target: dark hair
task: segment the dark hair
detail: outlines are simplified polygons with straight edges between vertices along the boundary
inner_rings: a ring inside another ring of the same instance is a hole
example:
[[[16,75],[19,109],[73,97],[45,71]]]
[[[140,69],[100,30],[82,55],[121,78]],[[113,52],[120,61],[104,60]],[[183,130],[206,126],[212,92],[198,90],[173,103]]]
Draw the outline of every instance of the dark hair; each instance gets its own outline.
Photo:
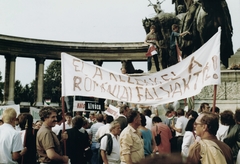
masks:
[[[215,106],[215,108],[214,112],[216,113],[220,113],[220,109],[219,108]],[[212,112],[213,111],[213,107],[211,107],[210,111]]]
[[[142,159],[139,163],[138,161],[137,164],[152,164],[156,163],[171,164],[186,164],[187,162],[185,159],[184,161],[180,153],[172,153],[170,154],[164,154],[152,155]],[[194,164],[196,163],[192,163],[190,164]]]
[[[200,107],[199,111],[197,112],[201,113],[203,108],[205,108],[205,105],[208,105],[209,107],[209,103],[205,103],[205,102],[201,104]]]
[[[166,110],[165,116],[167,116],[173,112],[169,110],[167,112]]]
[[[48,106],[43,108],[39,111],[39,115],[42,121],[46,120],[45,119],[45,118],[49,118],[49,117],[53,112],[57,113],[57,109],[56,109],[53,107]]]
[[[178,28],[180,27],[176,24],[174,24],[171,26],[173,31],[174,30],[177,28]]]
[[[196,119],[192,119],[194,118],[190,119],[189,120],[186,126],[185,131],[191,131],[191,133],[194,129],[194,123]]]
[[[72,112],[67,112],[66,111],[65,116],[68,116],[73,117],[73,116]]]
[[[202,112],[203,116],[200,121],[202,123],[207,125],[208,131],[210,134],[215,135],[216,135],[217,131],[219,127],[219,119],[218,115],[215,114],[210,112],[203,112],[203,114]]]
[[[154,116],[152,119],[152,123],[157,123],[162,122],[161,118],[158,116]]]
[[[141,113],[140,112],[141,120],[141,124],[144,128],[146,125],[146,120],[145,116]]]
[[[154,29],[155,31],[156,27],[155,25],[151,25],[150,27],[150,31],[152,29]]]
[[[127,119],[128,123],[132,123],[139,113],[140,112],[132,110],[130,111],[129,112],[129,113],[127,117]]]
[[[114,120],[113,116],[109,115],[107,115],[106,118],[106,123],[110,123]]]
[[[196,119],[197,119],[198,115],[198,113],[196,111],[192,110],[189,112],[189,117],[191,114],[193,118]]]
[[[62,120],[62,112],[58,112],[57,115],[57,122],[63,121]]]
[[[235,123],[234,119],[234,115],[232,111],[228,110],[226,110],[221,113],[220,114],[220,118],[221,124],[226,125],[234,125]]]
[[[25,130],[26,128],[26,122],[27,124],[27,129],[32,129],[33,121],[33,116],[31,114],[27,113],[21,113],[18,117],[19,121],[19,125],[21,129],[21,130]]]
[[[122,105],[120,108],[120,114],[123,114],[127,109],[128,108],[130,107],[127,105]]]
[[[235,114],[235,118],[236,122],[240,122],[240,109],[236,109]]]
[[[81,116],[77,116],[73,118],[75,119],[72,120],[73,127],[77,127],[75,128],[80,129],[82,127],[83,123],[83,118]]]
[[[180,108],[178,109],[177,110],[177,116],[184,116],[184,110]]]
[[[145,109],[144,111],[144,115],[149,116],[150,117],[152,113],[150,109]]]

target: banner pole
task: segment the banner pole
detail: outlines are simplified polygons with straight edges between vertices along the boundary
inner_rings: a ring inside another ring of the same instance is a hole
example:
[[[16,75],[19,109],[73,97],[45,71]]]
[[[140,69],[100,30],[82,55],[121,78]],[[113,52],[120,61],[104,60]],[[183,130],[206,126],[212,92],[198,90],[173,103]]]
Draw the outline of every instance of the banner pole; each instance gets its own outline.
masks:
[[[214,85],[214,89],[213,102],[212,112],[215,113],[216,99],[216,97],[217,85]]]
[[[62,114],[63,126],[62,133],[66,132],[65,131],[65,108],[64,97],[63,95],[61,99],[62,109]],[[64,150],[64,155],[66,155],[66,140],[63,140]]]

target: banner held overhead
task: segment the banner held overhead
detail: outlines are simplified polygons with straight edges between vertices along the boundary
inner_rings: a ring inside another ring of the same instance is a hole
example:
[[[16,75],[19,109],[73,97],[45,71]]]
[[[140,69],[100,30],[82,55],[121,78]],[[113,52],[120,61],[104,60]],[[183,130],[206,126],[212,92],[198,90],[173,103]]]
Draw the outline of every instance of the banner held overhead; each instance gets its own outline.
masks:
[[[72,96],[76,95],[103,98],[114,100],[146,105],[154,105],[166,103],[190,97],[200,93],[202,88],[209,85],[221,85],[220,60],[220,41],[221,31],[219,27],[219,31],[200,48],[192,54],[175,65],[155,73],[144,76],[136,76],[132,77],[124,74],[113,72],[99,66],[87,63],[80,59],[64,53],[61,54],[62,72],[62,96]]]

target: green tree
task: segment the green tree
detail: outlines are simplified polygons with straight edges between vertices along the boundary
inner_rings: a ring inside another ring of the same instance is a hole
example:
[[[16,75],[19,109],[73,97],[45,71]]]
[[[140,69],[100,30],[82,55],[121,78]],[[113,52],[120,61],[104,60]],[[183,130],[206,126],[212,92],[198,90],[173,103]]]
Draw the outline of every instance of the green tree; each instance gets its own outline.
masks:
[[[0,102],[3,102],[3,97],[4,97],[3,93],[4,89],[4,82],[2,82],[2,78],[1,71],[0,72]]]
[[[46,99],[51,99],[51,102],[56,102],[60,103],[61,91],[61,61],[57,60],[51,63],[46,70],[46,73],[44,75],[44,87],[43,98]]]
[[[14,99],[15,104],[20,104],[21,100],[22,100],[23,92],[23,87],[20,81],[18,80],[15,81],[14,94],[15,94]]]

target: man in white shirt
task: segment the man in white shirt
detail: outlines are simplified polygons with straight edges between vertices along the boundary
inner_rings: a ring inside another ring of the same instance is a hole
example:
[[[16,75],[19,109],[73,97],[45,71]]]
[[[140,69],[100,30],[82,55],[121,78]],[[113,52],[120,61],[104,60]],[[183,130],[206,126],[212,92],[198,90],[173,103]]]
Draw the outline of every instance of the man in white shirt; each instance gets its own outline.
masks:
[[[120,125],[117,121],[113,121],[113,123],[112,121],[109,127],[110,133],[110,134],[112,138],[112,149],[111,153],[109,152],[107,152],[107,144],[110,144],[110,142],[108,142],[108,136],[104,136],[101,140],[101,144],[100,148],[101,152],[101,156],[103,160],[104,164],[120,164],[120,150],[119,137],[121,130]]]
[[[182,109],[177,109],[177,115],[178,117],[175,125],[172,124],[171,126],[174,131],[175,129],[177,140],[177,148],[176,146],[177,152],[181,152],[181,148],[183,140],[183,137],[185,133],[185,129],[188,122],[188,120],[185,116],[184,114],[184,110]]]
[[[17,114],[14,108],[9,108],[5,110],[3,112],[3,118],[4,124],[0,126],[0,163],[5,164],[18,164],[17,160],[19,159],[26,153],[27,149],[26,146],[24,149],[23,146],[21,138],[21,133],[17,131],[14,129],[15,125],[15,122]]]
[[[151,130],[152,126],[152,120],[151,115],[152,113],[150,109],[146,109],[145,108],[144,113],[146,120],[146,128],[150,130]]]
[[[96,119],[97,119],[97,123],[95,123],[91,126],[90,130],[90,134],[92,141],[91,149],[93,153],[91,160],[91,164],[98,164],[98,160],[99,152],[98,153],[99,149],[99,145],[100,146],[97,140],[96,139],[96,133],[98,129],[102,126],[104,126],[103,121],[103,115],[101,114],[97,114]]]
[[[71,112],[66,112],[65,115],[65,121],[66,119],[65,124],[65,129],[71,129],[72,127],[72,117],[73,117]],[[61,131],[63,128],[63,122],[61,125]]]
[[[96,137],[96,141],[97,140],[102,136],[107,133],[110,133],[109,127],[111,122],[114,120],[112,116],[108,115],[106,117],[106,124],[105,125],[100,127],[97,131],[95,137]]]
[[[229,126],[231,126],[235,124],[235,122],[234,117],[233,119],[234,114],[233,112],[229,110],[227,110],[223,111],[220,115],[220,120],[221,124],[219,124],[219,126],[216,136],[218,139],[218,140],[222,141],[226,138],[228,134]]]

